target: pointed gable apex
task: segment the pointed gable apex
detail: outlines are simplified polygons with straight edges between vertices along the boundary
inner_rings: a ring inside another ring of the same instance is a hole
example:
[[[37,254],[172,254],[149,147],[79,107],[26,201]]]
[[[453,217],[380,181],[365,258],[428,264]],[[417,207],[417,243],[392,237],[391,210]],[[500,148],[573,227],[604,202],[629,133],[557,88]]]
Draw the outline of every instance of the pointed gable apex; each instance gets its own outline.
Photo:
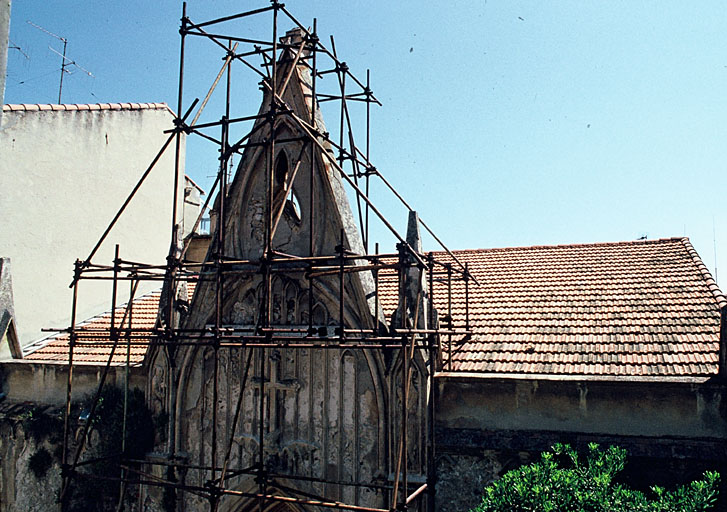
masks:
[[[265,86],[259,117],[245,142],[243,153],[225,200],[224,219],[218,220],[216,229],[224,229],[224,256],[235,260],[262,261],[272,225],[272,253],[294,257],[325,256],[336,258],[338,246],[357,254],[364,254],[363,243],[338,169],[333,164],[333,148],[321,135],[327,132],[318,106],[313,100],[311,76],[302,30],[291,30],[281,40],[282,49],[277,63],[275,115],[269,115],[272,110],[272,92]],[[347,273],[344,286],[345,324],[358,327],[373,327],[375,306],[374,282],[370,272]],[[252,318],[249,313],[261,298],[252,284],[260,276],[253,276],[245,284],[241,280],[226,282],[223,303],[223,323],[238,323],[242,317],[248,323]],[[340,314],[335,315],[340,288],[337,278],[316,278],[316,302],[324,311],[325,323],[340,322]],[[196,300],[207,305],[192,323],[198,327],[205,322],[203,316],[213,311],[214,283],[203,284],[198,289]],[[302,274],[296,283],[280,283],[280,296],[293,293],[285,290],[296,288],[297,301],[308,286],[307,280]],[[298,310],[290,321],[301,324],[303,312]],[[210,255],[215,254],[217,241],[214,235]],[[273,320],[282,318],[283,313],[274,313]]]

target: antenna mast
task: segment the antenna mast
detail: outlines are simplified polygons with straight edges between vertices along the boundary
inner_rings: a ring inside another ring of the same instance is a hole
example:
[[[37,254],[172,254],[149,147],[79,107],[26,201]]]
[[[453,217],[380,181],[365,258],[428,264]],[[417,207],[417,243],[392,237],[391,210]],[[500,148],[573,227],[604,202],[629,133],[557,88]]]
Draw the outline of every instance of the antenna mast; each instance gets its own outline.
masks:
[[[713,239],[714,261],[714,278],[715,282],[718,282],[718,275],[717,252],[716,235],[716,231],[715,218],[713,214]]]
[[[66,67],[73,65],[81,70],[89,76],[93,77],[93,74],[80,66],[74,61],[66,57],[67,42],[69,41],[66,38],[59,36],[36,24],[28,20],[27,23],[53,37],[63,42],[63,49],[62,54],[49,46],[50,50],[62,57],[62,64],[60,70],[60,79],[59,86],[58,103],[61,104],[63,82],[64,74],[67,72]]]
[[[65,73],[66,61],[66,55],[67,39],[61,38],[63,42],[62,67],[61,65],[60,77],[58,103],[61,104],[62,89],[64,73]]]

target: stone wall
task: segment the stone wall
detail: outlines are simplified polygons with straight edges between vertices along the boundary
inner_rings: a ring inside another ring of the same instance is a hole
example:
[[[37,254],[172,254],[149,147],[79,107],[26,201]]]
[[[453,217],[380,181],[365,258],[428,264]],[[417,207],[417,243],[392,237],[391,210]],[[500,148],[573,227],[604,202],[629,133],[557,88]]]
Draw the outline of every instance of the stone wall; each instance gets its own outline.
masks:
[[[0,363],[0,379],[2,386],[2,397],[0,401],[0,512],[56,510],[61,478],[60,464],[62,459],[62,417],[66,398],[67,368],[62,365],[27,363],[23,361]],[[96,391],[101,373],[101,366],[74,366],[73,423],[72,433],[78,428],[79,404]],[[123,388],[125,376],[125,367],[111,367],[107,380],[108,385]],[[144,389],[145,377],[140,368],[133,368],[131,374],[131,388]],[[100,438],[97,432],[90,437],[91,451],[84,452],[85,456],[92,452],[94,443]],[[35,456],[36,471],[31,467]],[[35,418],[35,428],[31,425]],[[38,468],[45,469],[39,473]]]
[[[476,506],[481,500],[482,489],[491,483],[501,474],[503,463],[498,456],[498,452],[490,450],[475,450],[469,455],[458,453],[447,453],[439,454],[437,460],[436,509],[440,512],[465,512]]]
[[[63,458],[63,441],[65,406],[48,405],[4,399],[0,404],[0,511],[35,511],[58,510],[61,485],[61,465]],[[77,475],[71,480],[70,491],[66,493],[68,510],[116,510],[120,488],[118,479],[122,469],[111,455],[120,453],[123,428],[124,391],[112,383],[105,388],[93,419],[89,420],[91,397],[87,395],[74,398],[69,415],[69,441],[67,461],[71,463],[78,456]],[[131,459],[143,458],[152,447],[154,427],[159,418],[154,418],[145,406],[143,392],[132,390],[128,396],[128,406],[133,412],[126,423],[127,433],[126,449]],[[131,485],[124,493],[126,504],[124,510],[136,511],[139,497],[138,487]],[[87,429],[87,435],[82,451],[76,453]],[[99,456],[105,458],[94,462]]]
[[[0,510],[5,511],[41,512],[57,509],[56,500],[60,486],[60,445],[46,438],[35,439],[29,435],[26,424],[28,416],[35,408],[29,405],[6,402],[0,406],[0,471],[2,475],[0,479]],[[34,472],[30,465],[34,456],[40,461]]]

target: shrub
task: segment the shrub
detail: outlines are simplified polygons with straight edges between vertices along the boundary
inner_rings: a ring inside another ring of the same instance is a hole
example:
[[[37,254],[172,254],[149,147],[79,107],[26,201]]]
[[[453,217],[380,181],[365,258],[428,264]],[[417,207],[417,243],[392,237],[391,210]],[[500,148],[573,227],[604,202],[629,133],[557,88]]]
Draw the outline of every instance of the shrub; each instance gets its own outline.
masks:
[[[51,443],[57,443],[62,442],[63,420],[60,412],[53,414],[47,412],[44,407],[34,407],[23,415],[22,423],[27,436],[38,444],[48,439]]]
[[[30,456],[28,466],[31,471],[38,480],[44,478],[53,463],[53,458],[50,452],[46,448],[42,447]]]
[[[45,407],[37,406],[25,412],[22,416],[22,424],[26,437],[34,442],[37,446],[47,441],[56,448],[53,453],[43,446],[38,447],[29,458],[28,467],[38,480],[43,479],[54,462],[54,459],[60,461],[60,457],[56,457],[58,449],[62,449],[62,444],[63,421],[58,411],[54,414],[47,412]]]
[[[625,466],[626,450],[612,446],[603,451],[597,444],[590,444],[584,461],[569,445],[556,445],[551,452],[543,452],[540,461],[508,472],[502,478],[485,488],[482,503],[471,512],[516,512],[520,511],[541,512],[623,512],[701,512],[711,508],[716,500],[719,475],[715,472],[705,472],[703,480],[699,480],[671,491],[658,487],[652,487],[649,495],[615,482],[614,478]]]

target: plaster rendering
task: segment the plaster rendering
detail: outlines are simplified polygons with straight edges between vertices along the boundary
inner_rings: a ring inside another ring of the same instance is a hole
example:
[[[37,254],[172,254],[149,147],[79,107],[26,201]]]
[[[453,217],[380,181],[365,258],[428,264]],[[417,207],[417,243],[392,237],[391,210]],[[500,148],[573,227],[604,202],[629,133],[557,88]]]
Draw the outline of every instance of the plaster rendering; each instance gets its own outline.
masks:
[[[44,337],[43,328],[64,327],[70,324],[71,291],[68,286],[73,277],[73,261],[86,258],[103,231],[166,139],[162,131],[172,126],[173,115],[164,104],[106,104],[89,106],[37,105],[6,105],[0,133],[0,189],[2,193],[0,212],[5,226],[0,235],[0,255],[12,259],[15,311],[20,342],[24,345]],[[96,256],[97,261],[111,265],[114,255],[114,244],[121,244],[121,258],[137,261],[159,261],[169,252],[172,196],[174,173],[174,151],[169,149],[143,185],[124,216],[114,228]],[[105,283],[87,283],[78,308],[79,318],[86,318],[107,310],[111,289]],[[119,296],[122,300],[128,289],[122,289]]]

